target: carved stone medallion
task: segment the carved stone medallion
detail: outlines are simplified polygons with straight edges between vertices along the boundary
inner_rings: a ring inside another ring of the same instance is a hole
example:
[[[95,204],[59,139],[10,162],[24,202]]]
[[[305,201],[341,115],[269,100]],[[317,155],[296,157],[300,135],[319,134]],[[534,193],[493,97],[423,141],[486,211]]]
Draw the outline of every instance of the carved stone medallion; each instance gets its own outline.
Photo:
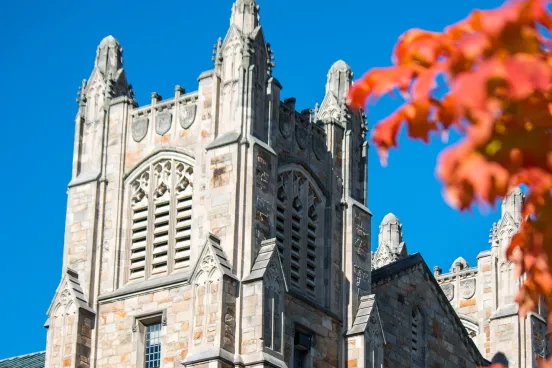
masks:
[[[296,139],[298,144],[300,148],[304,150],[307,148],[308,134],[306,130],[302,127],[300,126],[296,126]]]
[[[449,301],[453,300],[454,296],[454,285],[449,283],[450,284],[445,284],[441,285],[441,287],[445,295]]]
[[[139,117],[141,118],[134,119],[131,128],[134,141],[139,142],[144,139],[146,135],[148,130],[149,120],[147,117]]]
[[[312,140],[313,150],[315,155],[317,159],[322,160],[323,160],[324,156],[326,153],[326,146],[321,138],[313,135]]]
[[[156,133],[159,135],[165,135],[170,129],[172,121],[172,115],[170,112],[166,111],[165,112],[161,112],[157,114],[156,119]]]
[[[292,132],[292,128],[291,115],[284,111],[281,111],[280,116],[279,128],[281,133],[284,138],[290,138]]]
[[[180,114],[179,116],[180,124],[183,129],[189,129],[194,122],[195,120],[197,110],[197,106],[194,104],[189,105],[181,106]]]
[[[475,279],[471,279],[469,280],[465,280],[460,283],[460,292],[461,294],[464,299],[469,299],[473,297],[475,293],[476,285],[476,281]]]

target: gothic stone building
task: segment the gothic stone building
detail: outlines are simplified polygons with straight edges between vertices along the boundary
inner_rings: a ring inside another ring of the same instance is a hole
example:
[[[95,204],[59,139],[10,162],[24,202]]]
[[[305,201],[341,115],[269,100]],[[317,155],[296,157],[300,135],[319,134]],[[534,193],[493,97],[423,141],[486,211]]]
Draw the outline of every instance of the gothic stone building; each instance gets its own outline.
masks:
[[[477,269],[466,268],[435,278],[419,254],[407,255],[396,219],[388,215],[380,227],[380,246],[375,257],[377,269],[372,270],[371,237],[371,216],[367,206],[367,158],[366,127],[362,113],[347,109],[344,100],[353,78],[350,68],[340,60],[329,71],[323,102],[318,109],[297,111],[294,98],[280,100],[281,83],[273,76],[272,50],[265,40],[255,0],[236,0],[227,34],[216,46],[213,69],[199,74],[197,91],[189,92],[177,86],[173,97],[165,99],[153,92],[150,105],[138,107],[123,67],[121,45],[111,36],[99,44],[91,76],[81,89],[76,120],[72,180],[69,185],[62,279],[48,311],[45,365],[49,368],[76,367],[118,368],[233,367],[472,367],[489,364],[478,351],[478,344],[488,359],[496,348],[510,348],[499,336],[506,330],[500,316],[487,324],[486,310],[501,311],[502,303],[486,302],[487,286],[496,292],[496,281],[485,274],[499,275],[490,260],[498,256],[498,247],[483,257]],[[478,302],[466,303],[473,288]],[[476,280],[465,292],[465,281]]]
[[[539,305],[537,311],[531,313],[524,319],[518,318],[518,305],[514,302],[521,280],[515,276],[513,263],[505,258],[506,249],[512,237],[519,229],[521,218],[521,208],[524,196],[520,189],[516,187],[502,203],[500,222],[493,225],[490,237],[491,249],[483,251],[477,256],[477,267],[470,267],[466,260],[460,257],[454,261],[448,273],[443,273],[441,267],[434,267],[434,276],[459,319],[482,354],[489,359],[501,354],[502,361],[506,360],[510,368],[538,368],[536,358],[549,358],[549,339],[546,321],[548,312],[543,304]],[[409,258],[403,238],[402,223],[392,214],[388,214],[380,226],[378,247],[372,258],[372,287],[374,287],[374,275],[385,270],[395,268]],[[383,303],[376,287],[375,292],[378,302]]]

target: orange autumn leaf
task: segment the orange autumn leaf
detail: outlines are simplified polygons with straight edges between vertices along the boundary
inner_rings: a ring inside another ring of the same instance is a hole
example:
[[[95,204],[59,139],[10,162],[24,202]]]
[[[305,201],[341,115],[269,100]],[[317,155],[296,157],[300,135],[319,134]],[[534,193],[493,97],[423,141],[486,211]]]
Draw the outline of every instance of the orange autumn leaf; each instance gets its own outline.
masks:
[[[406,99],[403,106],[376,125],[372,132],[372,138],[383,162],[387,157],[389,149],[398,147],[398,134],[403,124],[407,126],[409,137],[428,142],[432,131],[445,136],[450,128],[455,128],[464,136],[460,142],[444,150],[439,157],[436,171],[442,182],[445,200],[458,209],[467,210],[475,204],[493,204],[497,199],[505,197],[511,188],[525,183],[527,190],[522,222],[507,251],[507,257],[515,263],[517,274],[524,277],[517,299],[521,315],[535,309],[542,298],[552,312],[552,226],[552,156],[552,42],[541,29],[552,30],[552,17],[548,9],[551,0],[513,0],[494,10],[475,10],[465,19],[448,27],[442,32],[431,32],[418,29],[409,30],[400,37],[393,52],[394,66],[370,70],[349,90],[349,103],[352,108],[358,108],[398,88]],[[435,97],[436,81],[441,75],[444,79],[448,90],[443,97]],[[541,367],[552,367],[552,361],[540,361]],[[492,367],[500,368],[501,364],[496,363]]]

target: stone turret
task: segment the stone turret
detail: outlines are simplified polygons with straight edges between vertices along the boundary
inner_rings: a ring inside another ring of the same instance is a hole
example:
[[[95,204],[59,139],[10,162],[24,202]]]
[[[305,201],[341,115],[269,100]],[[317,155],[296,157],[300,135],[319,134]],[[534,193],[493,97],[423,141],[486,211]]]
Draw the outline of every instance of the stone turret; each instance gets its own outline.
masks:
[[[380,231],[378,237],[378,248],[374,255],[372,263],[374,269],[379,268],[403,258],[407,256],[408,254],[405,243],[403,242],[402,225],[397,217],[394,214],[390,213],[385,216],[380,225]]]
[[[317,120],[327,123],[332,122],[343,122],[346,118],[346,112],[347,112],[345,103],[347,94],[352,83],[353,75],[351,68],[342,59],[333,64],[329,71],[327,76],[326,91],[324,99],[316,117]]]
[[[509,195],[504,198],[502,203],[501,214],[504,219],[505,214],[510,214],[515,223],[519,224],[521,221],[521,214],[522,206],[524,199],[524,194],[520,188],[516,186],[509,194]]]
[[[239,0],[234,3],[232,10],[231,24],[237,27],[241,32],[245,34],[249,34],[253,32],[260,24],[260,20],[259,13],[260,7],[257,5],[255,0]]]
[[[119,43],[113,36],[109,35],[103,39],[97,49],[97,53],[95,61],[95,65],[104,77],[106,79],[111,76],[115,76],[123,67],[122,49]]]

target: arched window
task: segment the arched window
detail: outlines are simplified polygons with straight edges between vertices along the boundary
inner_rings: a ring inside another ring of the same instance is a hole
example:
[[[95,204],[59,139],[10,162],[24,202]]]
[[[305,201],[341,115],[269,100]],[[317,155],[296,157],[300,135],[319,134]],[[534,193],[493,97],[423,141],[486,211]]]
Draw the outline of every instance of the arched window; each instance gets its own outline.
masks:
[[[282,282],[281,278],[277,276],[277,272],[275,270],[270,273],[265,281],[264,292],[263,310],[264,320],[263,333],[264,343],[266,347],[280,353],[282,352],[282,340],[284,300],[283,297],[284,290],[282,288]]]
[[[412,309],[411,330],[411,343],[412,363],[412,367],[425,367],[425,320],[419,309],[416,307]]]
[[[130,235],[129,280],[145,279],[155,275],[163,275],[190,267],[191,229],[192,223],[192,185],[193,167],[173,158],[156,160],[148,165],[130,183]]]
[[[321,285],[317,281],[321,279],[321,261],[323,257],[320,244],[323,244],[322,228],[318,225],[323,216],[323,198],[316,186],[309,178],[309,174],[298,168],[293,168],[280,173],[277,192],[276,235],[277,243],[286,275],[290,282],[291,287],[313,298],[317,298]]]

